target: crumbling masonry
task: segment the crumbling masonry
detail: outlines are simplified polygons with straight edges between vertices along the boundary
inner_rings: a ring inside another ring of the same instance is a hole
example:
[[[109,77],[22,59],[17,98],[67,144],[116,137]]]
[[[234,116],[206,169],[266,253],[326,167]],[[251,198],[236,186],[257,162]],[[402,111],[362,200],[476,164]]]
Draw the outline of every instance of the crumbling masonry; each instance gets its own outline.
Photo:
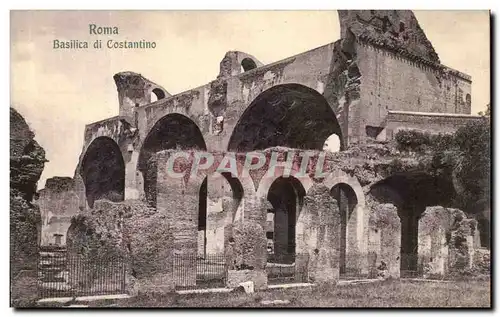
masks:
[[[458,213],[440,206],[446,206],[453,189],[452,183],[423,174],[384,174],[376,170],[397,154],[386,152],[381,144],[390,141],[400,128],[409,128],[440,132],[452,132],[470,120],[479,120],[471,114],[471,77],[444,66],[411,11],[368,11],[339,11],[341,38],[336,42],[266,65],[247,53],[232,51],[223,56],[218,77],[206,85],[172,96],[164,88],[134,72],[121,72],[114,76],[119,98],[119,116],[86,125],[83,150],[73,179],[58,187],[49,181],[41,196],[43,221],[42,244],[56,243],[51,234],[59,234],[58,243],[65,243],[70,216],[92,208],[103,198],[118,204],[141,200],[156,212],[170,234],[161,263],[154,275],[171,277],[175,272],[171,255],[190,255],[225,254],[232,277],[253,280],[258,288],[265,288],[267,283],[265,268],[270,259],[307,268],[309,280],[331,282],[346,274],[368,277],[375,277],[382,264],[390,276],[399,277],[401,270],[417,270],[417,266],[432,264],[434,274],[444,274],[449,268],[445,232],[459,225]],[[209,170],[195,177],[172,178],[167,171],[167,159],[180,150],[198,156],[208,153],[219,159],[230,154],[234,156],[240,171],[249,151],[266,156],[266,164],[246,175],[232,175]],[[277,167],[271,177],[267,173],[273,153],[278,153],[281,160],[306,152],[312,157],[304,175],[299,172],[299,163],[294,161],[290,177],[283,177],[284,167]],[[325,161],[321,162],[325,141],[335,139],[335,134],[340,142],[339,152],[328,152]],[[67,192],[59,198],[69,203],[59,204],[52,201],[63,186]],[[240,278],[236,272],[243,264],[251,268]],[[253,244],[242,254],[241,249],[249,235]],[[315,174],[317,164],[323,164],[324,175]],[[424,222],[437,214],[437,222]],[[417,260],[417,254],[424,254],[424,260]]]

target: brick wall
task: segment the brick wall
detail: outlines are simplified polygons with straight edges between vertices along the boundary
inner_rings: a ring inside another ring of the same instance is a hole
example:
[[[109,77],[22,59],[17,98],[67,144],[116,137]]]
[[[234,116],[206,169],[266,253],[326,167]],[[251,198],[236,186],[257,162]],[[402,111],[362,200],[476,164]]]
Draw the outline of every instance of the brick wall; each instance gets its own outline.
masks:
[[[468,122],[476,120],[484,120],[484,118],[480,116],[453,114],[414,113],[410,112],[398,112],[389,112],[386,119],[387,136],[391,138],[396,131],[401,128],[425,130],[435,132],[451,133],[455,131],[460,127],[466,125]]]
[[[389,110],[422,112],[470,114],[471,100],[471,86],[470,77],[453,70],[415,60],[410,56],[406,56],[375,47],[367,43],[359,42],[357,48],[359,68],[362,76],[361,83],[361,97],[363,108],[359,124],[359,133],[364,133],[365,126],[382,126]]]

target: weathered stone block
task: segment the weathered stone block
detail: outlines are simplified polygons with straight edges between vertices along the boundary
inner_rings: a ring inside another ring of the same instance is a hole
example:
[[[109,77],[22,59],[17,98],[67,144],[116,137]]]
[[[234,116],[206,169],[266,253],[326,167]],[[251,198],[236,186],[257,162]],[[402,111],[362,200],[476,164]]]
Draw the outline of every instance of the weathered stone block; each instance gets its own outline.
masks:
[[[369,256],[370,274],[373,279],[379,267],[386,267],[388,275],[392,278],[400,278],[401,225],[397,212],[397,208],[391,204],[382,204],[372,203],[369,221],[369,241],[371,242],[369,246]]]
[[[232,261],[230,263],[230,268],[260,270],[264,270],[267,262],[267,241],[264,230],[258,223],[251,221],[247,221],[243,222],[238,222],[233,225],[232,231],[232,235],[229,239],[230,248],[227,252],[227,255],[232,257]]]
[[[459,273],[467,271],[472,268],[472,261],[474,249],[473,246],[473,233],[475,226],[475,220],[471,219],[465,219],[456,224],[454,230],[451,231],[449,244],[450,246],[449,251],[449,258],[448,267],[450,273]]]
[[[418,267],[423,269],[424,276],[441,276],[446,274],[448,270],[448,261],[449,247],[448,242],[450,231],[455,223],[466,216],[464,213],[456,209],[445,208],[440,206],[434,206],[426,208],[419,221],[418,228]]]
[[[254,283],[254,290],[263,290],[267,288],[267,274],[265,270],[228,270],[227,288],[234,288],[238,287],[241,283],[250,281]]]
[[[323,185],[314,185],[304,199],[304,204],[308,211],[318,220],[317,241],[317,247],[313,250],[308,250],[310,255],[309,264],[309,278],[314,281],[329,282],[334,282],[338,281],[339,275],[340,237],[340,215],[337,200],[332,197],[328,188]]]

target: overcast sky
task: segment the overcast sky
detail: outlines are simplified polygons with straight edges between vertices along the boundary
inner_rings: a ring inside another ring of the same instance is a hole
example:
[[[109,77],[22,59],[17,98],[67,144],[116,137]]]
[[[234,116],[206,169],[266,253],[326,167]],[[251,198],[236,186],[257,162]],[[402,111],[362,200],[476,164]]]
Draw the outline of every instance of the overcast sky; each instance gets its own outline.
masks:
[[[265,64],[327,44],[340,38],[337,12],[331,11],[194,11],[186,12],[150,11],[20,11],[11,13],[11,105],[23,115],[36,135],[36,139],[45,150],[48,160],[38,187],[43,188],[46,179],[55,176],[73,176],[83,144],[84,125],[119,114],[116,87],[111,76],[118,72],[128,70],[138,72],[174,94],[206,84],[218,75],[219,64],[226,51],[237,50],[251,54]],[[415,11],[416,16],[440,57],[442,63],[472,76],[472,114],[484,110],[490,99],[489,11]],[[109,38],[135,41],[144,39],[157,42],[156,50],[56,50],[52,48],[54,39],[89,41],[108,38],[89,35],[89,23],[106,26],[117,26],[120,33]]]

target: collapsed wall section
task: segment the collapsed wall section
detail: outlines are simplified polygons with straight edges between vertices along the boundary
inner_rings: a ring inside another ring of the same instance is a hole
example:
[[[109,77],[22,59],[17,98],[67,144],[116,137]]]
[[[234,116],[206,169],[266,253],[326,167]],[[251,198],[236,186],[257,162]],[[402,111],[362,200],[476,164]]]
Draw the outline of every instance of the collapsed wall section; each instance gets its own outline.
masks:
[[[53,245],[58,246],[62,246],[66,245],[67,232],[71,223],[71,217],[76,215],[85,208],[85,200],[82,200],[78,193],[73,179],[69,177],[54,177],[46,180],[45,188],[39,191],[39,196],[37,202],[40,208],[42,222],[41,245],[46,246]]]

